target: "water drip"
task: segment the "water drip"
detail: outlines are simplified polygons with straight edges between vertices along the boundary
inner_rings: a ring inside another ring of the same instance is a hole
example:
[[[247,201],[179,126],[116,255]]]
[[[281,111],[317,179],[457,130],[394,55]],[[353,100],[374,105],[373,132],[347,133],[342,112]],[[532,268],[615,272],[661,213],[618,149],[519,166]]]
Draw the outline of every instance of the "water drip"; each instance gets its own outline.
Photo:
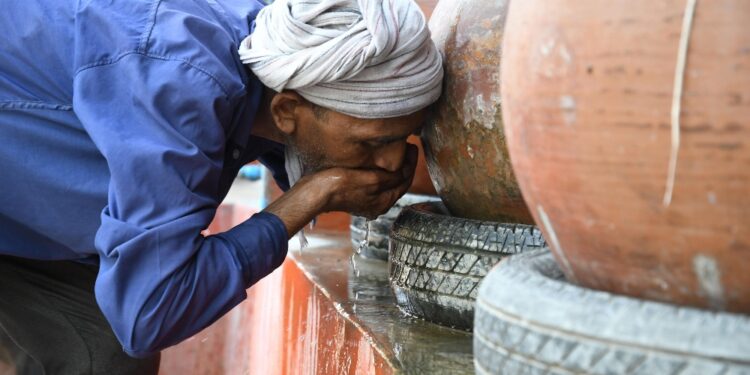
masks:
[[[365,223],[365,234],[364,238],[360,243],[358,248],[357,251],[358,254],[362,254],[363,251],[365,251],[369,243],[370,225],[371,222],[368,218]]]

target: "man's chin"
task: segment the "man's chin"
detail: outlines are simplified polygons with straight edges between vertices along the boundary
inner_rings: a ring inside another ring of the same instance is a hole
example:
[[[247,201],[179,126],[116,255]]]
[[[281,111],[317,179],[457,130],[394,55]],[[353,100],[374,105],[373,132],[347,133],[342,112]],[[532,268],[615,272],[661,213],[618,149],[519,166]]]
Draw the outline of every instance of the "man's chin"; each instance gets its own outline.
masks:
[[[304,163],[303,161],[303,176],[307,176],[310,175],[329,169],[333,168],[337,168],[337,166],[330,165],[332,166],[323,165],[316,163]]]

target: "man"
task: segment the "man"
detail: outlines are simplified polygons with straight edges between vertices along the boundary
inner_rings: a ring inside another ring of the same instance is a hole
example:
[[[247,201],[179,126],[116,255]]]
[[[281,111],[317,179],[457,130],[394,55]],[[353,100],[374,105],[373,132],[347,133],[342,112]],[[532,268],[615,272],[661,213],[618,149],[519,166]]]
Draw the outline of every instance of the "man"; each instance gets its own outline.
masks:
[[[439,97],[442,74],[441,62],[417,6],[410,0],[280,0],[267,7],[253,0],[191,2],[162,0],[61,2],[30,0],[7,3],[0,15],[3,42],[0,57],[0,157],[5,176],[0,181],[0,331],[11,346],[19,373],[156,373],[159,351],[202,330],[244,299],[246,289],[280,265],[286,255],[288,238],[323,211],[346,211],[372,217],[385,211],[410,185],[416,158],[415,149],[404,140],[421,127],[425,108]],[[261,212],[226,233],[203,237],[200,233],[207,226],[241,166],[257,158],[267,165],[287,193]]]

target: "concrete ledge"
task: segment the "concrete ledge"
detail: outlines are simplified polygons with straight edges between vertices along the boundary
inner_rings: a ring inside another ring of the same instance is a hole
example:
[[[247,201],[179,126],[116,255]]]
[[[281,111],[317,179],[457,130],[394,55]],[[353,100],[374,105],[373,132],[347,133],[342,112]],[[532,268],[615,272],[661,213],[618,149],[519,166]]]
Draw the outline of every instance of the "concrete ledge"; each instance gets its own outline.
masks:
[[[394,304],[395,299],[387,283],[388,276],[387,263],[353,256],[347,231],[309,235],[310,246],[300,253],[297,238],[291,239],[289,257],[279,269],[248,290],[248,299],[210,327],[194,337],[164,352],[160,374],[390,374],[394,373],[473,374],[471,337],[468,333],[434,325],[403,314]],[[250,210],[234,207],[223,208],[210,230],[215,233],[232,226],[250,216]]]

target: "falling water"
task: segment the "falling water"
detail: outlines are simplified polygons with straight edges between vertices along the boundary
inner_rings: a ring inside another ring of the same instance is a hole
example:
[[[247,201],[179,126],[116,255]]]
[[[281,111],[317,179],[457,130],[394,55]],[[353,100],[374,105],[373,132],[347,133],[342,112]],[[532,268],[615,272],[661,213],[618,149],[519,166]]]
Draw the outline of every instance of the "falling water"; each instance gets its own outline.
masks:
[[[357,251],[358,254],[362,254],[362,252],[366,250],[367,247],[369,242],[370,226],[370,220],[366,218],[365,225],[365,234],[364,238],[360,243],[358,248]]]

